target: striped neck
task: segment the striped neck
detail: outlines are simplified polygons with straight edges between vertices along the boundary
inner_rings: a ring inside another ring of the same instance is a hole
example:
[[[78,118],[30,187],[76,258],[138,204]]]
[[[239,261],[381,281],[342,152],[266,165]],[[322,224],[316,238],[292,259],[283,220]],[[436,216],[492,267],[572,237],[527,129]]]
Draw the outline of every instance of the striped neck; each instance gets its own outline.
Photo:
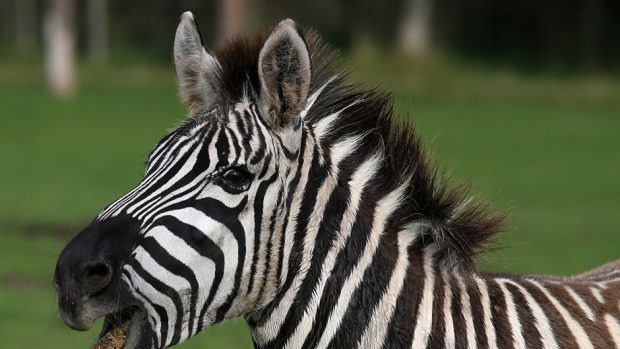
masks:
[[[359,228],[353,231],[338,253],[332,253],[332,248],[316,252],[303,277],[295,277],[287,289],[285,284],[282,290],[289,290],[264,309],[247,318],[256,348],[350,347],[351,343],[360,343],[362,347],[375,347],[386,338],[406,342],[413,329],[408,325],[404,334],[399,328],[404,324],[414,324],[419,316],[417,330],[427,334],[432,316],[428,309],[433,307],[433,293],[439,267],[434,258],[436,251],[433,247],[422,249],[414,240],[416,232],[404,230],[394,234],[386,234],[368,229],[373,224],[358,224]],[[316,242],[318,246],[327,244],[323,240],[326,234]],[[333,241],[341,240],[343,236],[336,236]]]
[[[587,279],[576,279],[504,276],[478,273],[475,268],[462,267],[452,261],[443,244],[427,240],[434,225],[420,217],[407,224],[393,222],[400,216],[407,181],[386,190],[374,181],[379,177],[383,157],[372,153],[359,158],[355,152],[362,138],[349,137],[324,145],[315,129],[304,128],[297,172],[289,182],[288,219],[282,229],[280,250],[272,249],[280,255],[280,285],[275,297],[266,306],[246,316],[256,348],[339,348],[357,345],[361,348],[506,348],[613,347],[613,337],[618,325],[600,301],[618,296],[606,293],[606,285]]]
[[[442,245],[425,241],[430,224],[424,221],[409,223],[404,229],[394,230],[391,221],[393,213],[397,212],[402,193],[401,186],[381,194],[373,191],[372,180],[380,161],[371,155],[355,166],[337,166],[356,142],[350,139],[331,145],[328,157],[318,148],[315,136],[305,131],[302,151],[305,160],[300,162],[297,176],[291,183],[295,192],[291,194],[289,220],[283,236],[281,285],[275,299],[263,308],[247,316],[255,346],[259,348],[334,348],[351,347],[354,342],[361,348],[546,348],[573,347],[578,348],[613,347],[618,324],[613,315],[619,313],[607,299],[618,299],[609,283],[618,281],[618,268],[611,268],[612,273],[599,279],[513,276],[478,273],[475,269],[453,267],[445,257]],[[321,155],[326,161],[321,165]]]
[[[429,296],[423,299],[422,294],[429,291],[435,268],[435,246],[424,249],[415,239],[429,225],[418,223],[409,224],[403,229],[396,229],[391,221],[401,202],[405,185],[401,185],[382,193],[378,192],[374,180],[381,165],[381,157],[373,154],[353,164],[350,158],[362,138],[350,137],[325,147],[320,142],[321,134],[305,128],[297,173],[290,182],[289,218],[282,238],[280,290],[271,303],[247,317],[256,346],[265,348],[300,347],[326,347],[329,343],[351,344],[351,333],[356,335],[356,341],[373,343],[380,337],[390,336],[387,330],[391,318],[398,319],[412,317],[413,312],[406,310],[424,303],[428,308]],[[400,301],[404,306],[394,308],[393,303]],[[385,316],[392,311],[395,316]],[[423,282],[427,276],[431,281]]]
[[[583,348],[612,348],[620,345],[619,301],[617,290],[620,274],[616,266],[612,273],[595,279],[583,277],[565,278],[456,272],[439,263],[437,251],[432,245],[422,249],[411,237],[411,232],[402,231],[395,238],[384,236],[372,258],[351,258],[351,263],[336,268],[323,287],[300,288],[294,303],[287,310],[285,321],[277,322],[277,313],[266,311],[249,321],[256,348],[342,348],[346,347],[373,348]],[[269,339],[265,339],[270,333],[276,333]]]

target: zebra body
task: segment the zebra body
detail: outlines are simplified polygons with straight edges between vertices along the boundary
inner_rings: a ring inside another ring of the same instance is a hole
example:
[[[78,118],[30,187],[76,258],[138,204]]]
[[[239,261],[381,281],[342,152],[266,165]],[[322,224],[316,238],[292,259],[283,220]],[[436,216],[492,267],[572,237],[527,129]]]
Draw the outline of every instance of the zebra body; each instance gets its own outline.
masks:
[[[104,209],[61,253],[54,277],[62,319],[72,328],[86,330],[98,317],[105,317],[100,346],[114,329],[128,327],[124,348],[165,348],[186,340],[213,323],[244,315],[256,348],[620,348],[620,262],[571,278],[485,274],[478,271],[473,260],[488,238],[501,229],[502,216],[489,213],[483,202],[468,199],[464,192],[448,188],[427,160],[412,126],[394,122],[388,97],[374,90],[362,90],[345,82],[344,75],[335,71],[332,54],[312,31],[299,29],[291,20],[282,21],[270,34],[234,41],[212,54],[205,50],[191,14],[185,13],[177,30],[173,51],[180,95],[190,111],[190,118],[161,140],[150,155],[144,179],[131,191]]]

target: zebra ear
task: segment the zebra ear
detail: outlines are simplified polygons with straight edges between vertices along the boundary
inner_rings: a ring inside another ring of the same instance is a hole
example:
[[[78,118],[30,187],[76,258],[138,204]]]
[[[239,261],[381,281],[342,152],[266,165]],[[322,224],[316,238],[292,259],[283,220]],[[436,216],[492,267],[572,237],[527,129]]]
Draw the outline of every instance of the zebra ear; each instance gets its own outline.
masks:
[[[178,89],[182,100],[187,106],[192,114],[209,107],[216,102],[216,95],[219,83],[217,77],[221,69],[220,65],[216,58],[207,52],[203,45],[201,37],[191,12],[188,11],[182,14],[180,22],[176,31],[173,51]]]
[[[269,36],[260,52],[258,68],[261,85],[260,103],[263,114],[276,127],[288,125],[294,120],[299,123],[301,112],[306,104],[310,86],[311,76],[311,67],[309,51],[301,33],[291,19],[286,19],[280,23]]]

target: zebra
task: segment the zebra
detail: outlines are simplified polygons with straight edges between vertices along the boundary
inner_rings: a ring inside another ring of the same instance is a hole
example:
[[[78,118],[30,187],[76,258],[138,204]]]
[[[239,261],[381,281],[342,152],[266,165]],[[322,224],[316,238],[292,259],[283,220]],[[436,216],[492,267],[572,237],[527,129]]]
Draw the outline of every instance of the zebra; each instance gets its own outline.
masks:
[[[255,348],[620,348],[620,260],[574,277],[533,276],[485,273],[478,270],[474,258],[503,227],[504,215],[493,212],[483,200],[470,198],[467,190],[451,187],[432,165],[413,126],[396,118],[388,94],[349,83],[336,55],[312,29],[301,27],[289,19],[280,22],[271,32],[233,39],[214,51],[206,50],[191,12],[183,13],[175,35],[173,52],[179,95],[189,110],[189,117],[160,141],[150,153],[143,178],[136,187],[101,211],[95,219],[68,243],[58,258],[54,278],[61,318],[71,329],[86,330],[101,316],[104,322],[97,348],[116,331],[121,331],[121,344],[113,348],[165,348],[187,340],[209,326],[236,317],[245,317]]]

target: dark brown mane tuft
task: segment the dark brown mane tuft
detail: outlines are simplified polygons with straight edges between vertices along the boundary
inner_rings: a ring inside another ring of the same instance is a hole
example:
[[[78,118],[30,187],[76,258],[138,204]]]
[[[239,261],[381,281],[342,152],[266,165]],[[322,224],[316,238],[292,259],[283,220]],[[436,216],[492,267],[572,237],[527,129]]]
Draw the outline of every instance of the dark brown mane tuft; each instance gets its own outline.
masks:
[[[228,40],[215,49],[214,53],[222,67],[221,75],[218,77],[221,83],[223,100],[232,102],[238,101],[249,87],[251,92],[258,93],[260,86],[258,74],[258,59],[260,51],[268,36],[269,32],[261,31],[251,36],[238,36]],[[301,32],[308,46],[311,56],[312,74],[311,91],[315,90],[326,82],[334,73],[333,67],[338,55],[325,44],[317,33],[311,29],[303,28]]]
[[[342,165],[356,167],[371,154],[382,153],[384,160],[378,176],[372,180],[372,193],[379,197],[396,188],[406,179],[411,178],[406,188],[404,201],[388,223],[387,229],[397,231],[413,223],[422,223],[426,227],[420,232],[419,243],[422,247],[434,244],[439,248],[438,257],[449,266],[469,269],[475,269],[474,259],[490,238],[502,229],[504,218],[502,214],[490,214],[486,202],[469,198],[467,187],[451,187],[447,179],[439,174],[431,162],[413,125],[409,122],[395,119],[390,95],[375,89],[365,89],[345,81],[347,73],[338,63],[338,55],[323,42],[315,31],[305,28],[303,32],[311,57],[312,70],[311,93],[323,87],[320,96],[307,113],[304,122],[311,126],[330,114],[343,109],[327,137],[322,140],[321,146],[328,150],[329,145],[345,137],[363,134],[363,142],[352,160]],[[255,96],[260,89],[257,64],[260,50],[268,34],[264,32],[249,38],[235,38],[214,52],[222,66],[221,82],[224,90],[222,97],[231,102],[238,101],[247,90]]]
[[[249,88],[253,91],[260,91],[260,84],[258,74],[258,57],[261,49],[267,37],[268,32],[260,32],[251,37],[245,37],[239,36],[229,40],[215,50],[215,54],[222,67],[220,79],[224,101],[236,101],[240,100],[245,89]]]

